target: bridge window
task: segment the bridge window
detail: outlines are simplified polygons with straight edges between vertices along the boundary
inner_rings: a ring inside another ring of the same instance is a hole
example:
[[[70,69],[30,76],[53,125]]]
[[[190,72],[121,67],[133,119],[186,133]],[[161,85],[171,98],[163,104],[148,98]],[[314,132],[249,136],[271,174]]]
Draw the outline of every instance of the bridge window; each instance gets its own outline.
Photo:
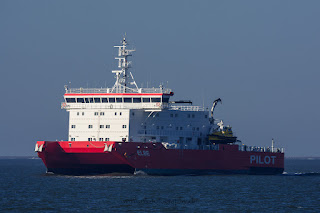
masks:
[[[110,128],[110,125],[106,125],[106,128]]]
[[[124,98],[124,102],[127,103],[132,103],[132,98]]]
[[[109,98],[109,102],[111,103],[115,103],[115,98]]]
[[[141,98],[133,98],[133,103],[141,103]]]
[[[99,138],[99,141],[103,141],[103,138]]]
[[[122,98],[116,98],[116,102],[118,103],[122,103]]]
[[[99,113],[98,112],[94,112],[94,114],[96,117]]]
[[[108,103],[108,99],[106,98],[100,98],[102,99],[102,103]]]
[[[71,128],[76,128],[76,125],[71,125]]]
[[[88,138],[88,141],[92,141],[92,138]]]
[[[104,128],[104,125],[100,125],[100,128]]]
[[[127,126],[125,125],[123,125],[122,128],[127,128]]]
[[[151,98],[151,102],[161,102],[161,98]]]
[[[93,128],[93,125],[88,125],[89,130],[91,128]]]
[[[109,138],[105,138],[105,141],[110,141],[110,139]]]
[[[93,98],[85,98],[85,102],[88,103],[93,103]]]
[[[75,141],[75,138],[71,138],[71,141]]]
[[[101,99],[99,98],[94,98],[94,102],[97,103],[101,103]]]
[[[74,98],[66,98],[67,103],[76,103],[76,99]]]
[[[84,98],[77,98],[77,103],[85,103],[85,102]]]
[[[143,102],[150,102],[150,98],[143,98]]]
[[[100,112],[100,115],[104,115],[104,112]]]

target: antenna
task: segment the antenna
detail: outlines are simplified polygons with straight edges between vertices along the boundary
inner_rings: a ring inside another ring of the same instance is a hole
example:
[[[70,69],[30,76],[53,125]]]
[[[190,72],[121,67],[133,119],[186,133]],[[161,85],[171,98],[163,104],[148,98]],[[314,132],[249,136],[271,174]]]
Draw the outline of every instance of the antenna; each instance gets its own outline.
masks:
[[[122,92],[126,93],[128,91],[126,90],[134,91],[138,91],[139,89],[133,78],[132,74],[128,74],[128,70],[131,66],[131,61],[128,61],[128,56],[132,56],[132,52],[136,51],[134,49],[128,50],[130,49],[126,49],[128,43],[126,39],[126,32],[125,35],[120,43],[122,44],[119,46],[113,46],[117,48],[118,48],[118,56],[114,58],[119,61],[118,62],[118,68],[120,68],[120,70],[113,70],[112,73],[115,73],[116,77],[116,81],[112,89],[112,92],[122,93]],[[134,85],[135,87],[136,88],[132,88],[127,85]]]

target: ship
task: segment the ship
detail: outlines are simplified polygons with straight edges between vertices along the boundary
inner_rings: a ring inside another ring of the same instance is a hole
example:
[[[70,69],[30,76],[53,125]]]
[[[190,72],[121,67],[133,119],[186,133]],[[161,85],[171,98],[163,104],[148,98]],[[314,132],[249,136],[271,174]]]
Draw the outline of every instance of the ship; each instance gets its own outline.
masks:
[[[116,58],[118,69],[112,71],[115,76],[115,83],[112,87],[104,88],[70,88],[66,84],[61,108],[69,112],[69,123],[68,140],[62,141],[36,141],[35,151],[42,160],[47,169],[47,173],[67,175],[128,174],[133,175],[141,174],[152,175],[205,175],[228,174],[270,175],[281,174],[284,170],[284,148],[276,148],[273,143],[270,147],[247,146],[235,137],[230,126],[225,126],[222,120],[214,119],[214,109],[221,100],[220,98],[215,100],[211,108],[196,106],[189,100],[172,100],[175,92],[163,86],[142,88],[138,86],[130,70],[132,64],[129,57],[134,53],[136,49],[129,49],[128,42],[124,36],[119,45],[113,46],[118,49]]]

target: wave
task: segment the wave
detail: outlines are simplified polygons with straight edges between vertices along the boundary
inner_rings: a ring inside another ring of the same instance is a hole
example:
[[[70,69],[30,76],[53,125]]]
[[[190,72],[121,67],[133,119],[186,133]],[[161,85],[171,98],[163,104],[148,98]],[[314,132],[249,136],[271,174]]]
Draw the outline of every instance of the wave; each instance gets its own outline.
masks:
[[[281,175],[286,176],[320,176],[320,172],[301,172],[291,173],[283,172],[283,174]]]

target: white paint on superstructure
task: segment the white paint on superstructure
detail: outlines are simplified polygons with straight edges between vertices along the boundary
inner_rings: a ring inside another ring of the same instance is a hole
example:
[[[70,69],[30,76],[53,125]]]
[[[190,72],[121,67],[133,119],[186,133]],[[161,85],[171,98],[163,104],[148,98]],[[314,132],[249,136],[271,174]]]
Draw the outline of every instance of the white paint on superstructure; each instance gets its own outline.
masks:
[[[161,84],[159,88],[139,88],[134,80],[133,75],[127,70],[131,67],[128,58],[134,50],[126,50],[127,40],[124,38],[118,47],[118,55],[116,58],[119,70],[112,71],[116,76],[116,82],[112,88],[75,88],[70,89],[66,86],[65,101],[61,106],[69,112],[69,141],[114,141],[147,142],[165,142],[181,148],[195,148],[199,145],[206,144],[207,136],[212,126],[209,120],[209,111],[198,106],[170,104],[169,100],[173,93],[170,89],[164,88]]]

